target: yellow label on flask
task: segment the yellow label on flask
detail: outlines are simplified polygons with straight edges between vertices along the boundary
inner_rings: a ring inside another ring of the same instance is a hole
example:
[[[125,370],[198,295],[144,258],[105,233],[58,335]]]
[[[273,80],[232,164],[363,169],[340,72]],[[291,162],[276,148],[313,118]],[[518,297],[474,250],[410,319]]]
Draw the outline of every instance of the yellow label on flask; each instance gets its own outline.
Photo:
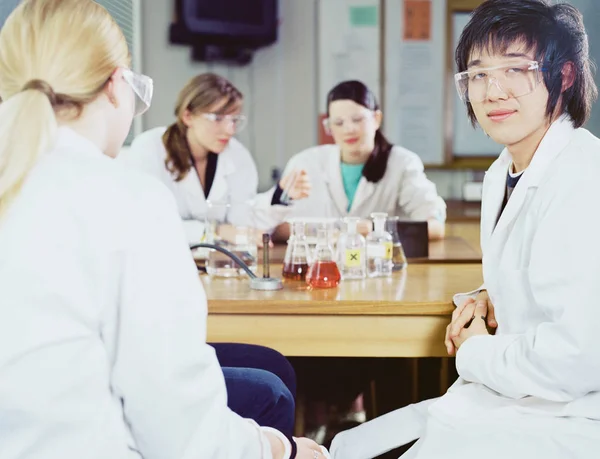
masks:
[[[385,244],[384,242],[385,252],[385,259],[390,260],[393,258],[393,242],[386,242]]]
[[[361,265],[361,250],[359,249],[346,249],[345,254],[345,266],[348,267],[360,267]]]

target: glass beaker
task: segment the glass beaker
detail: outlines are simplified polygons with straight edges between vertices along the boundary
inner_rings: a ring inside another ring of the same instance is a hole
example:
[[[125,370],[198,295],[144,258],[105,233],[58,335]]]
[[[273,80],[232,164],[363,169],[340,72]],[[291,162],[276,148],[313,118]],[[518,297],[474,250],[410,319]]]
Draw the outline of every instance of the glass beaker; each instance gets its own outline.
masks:
[[[371,217],[374,223],[374,230],[368,234],[366,238],[367,266],[367,273],[369,277],[384,277],[392,275],[393,261],[392,263],[393,247],[393,242],[391,234],[384,230],[387,218],[387,213],[372,213]]]
[[[211,203],[207,217],[207,242],[223,247],[241,259],[255,274],[257,270],[257,254],[258,250],[252,218],[248,217],[248,224],[235,226],[225,223],[230,205],[221,203],[217,204]],[[246,276],[245,272],[241,266],[227,255],[211,248],[206,265],[206,270],[209,275],[220,277],[229,277]]]
[[[206,212],[204,220],[204,233],[203,242],[214,244],[219,239],[218,232],[220,226],[225,224],[227,219],[227,215],[230,207],[229,203],[225,201],[206,201]]]
[[[392,216],[387,218],[385,227],[387,232],[389,232],[392,237],[393,246],[392,251],[392,261],[393,265],[392,270],[395,271],[399,271],[403,269],[407,264],[407,259],[400,238],[398,230],[398,222],[402,219],[396,216]]]
[[[331,247],[329,241],[330,236],[328,226],[324,224],[317,230],[317,244],[315,248],[313,260],[309,267],[306,277],[306,281],[309,286],[313,288],[331,288],[336,287],[341,279],[341,275],[334,257],[333,249]]]
[[[310,251],[305,232],[306,225],[304,221],[293,221],[290,223],[291,231],[290,237],[287,242],[287,246],[282,271],[282,277],[286,279],[293,280],[304,281],[310,264]]]
[[[365,238],[357,232],[357,229],[360,218],[350,217],[343,219],[347,229],[339,235],[337,247],[337,263],[341,273],[342,279],[364,279],[366,276],[366,245]]]

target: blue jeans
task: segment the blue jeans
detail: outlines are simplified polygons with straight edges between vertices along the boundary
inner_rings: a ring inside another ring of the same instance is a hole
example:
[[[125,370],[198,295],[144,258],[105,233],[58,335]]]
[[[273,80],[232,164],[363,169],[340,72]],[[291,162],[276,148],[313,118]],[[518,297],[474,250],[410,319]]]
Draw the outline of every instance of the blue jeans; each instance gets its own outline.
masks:
[[[232,343],[212,343],[225,377],[228,397],[228,405],[230,409],[243,417],[252,419],[260,425],[276,428],[290,438],[293,433],[295,414],[296,377],[293,368],[286,358],[275,350],[260,346]]]

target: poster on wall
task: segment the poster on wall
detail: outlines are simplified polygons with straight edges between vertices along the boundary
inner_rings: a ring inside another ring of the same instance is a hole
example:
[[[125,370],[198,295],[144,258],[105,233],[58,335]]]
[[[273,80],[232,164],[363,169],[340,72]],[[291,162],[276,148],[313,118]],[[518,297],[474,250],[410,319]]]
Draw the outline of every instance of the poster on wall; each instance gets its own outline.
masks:
[[[322,121],[326,116],[326,98],[329,91],[340,82],[353,79],[360,80],[370,88],[378,98],[381,92],[380,87],[381,76],[380,71],[380,15],[379,0],[320,0],[318,5],[319,61],[318,88],[318,102],[319,112],[317,118],[319,136],[318,140],[320,144],[333,142],[332,138],[326,134],[323,128]]]
[[[445,0],[386,0],[385,47],[385,73],[384,130],[390,140],[418,154],[426,165],[435,165],[444,163],[444,133],[443,129],[444,109],[446,6]]]
[[[431,0],[405,0],[403,4],[404,8],[403,41],[431,41],[431,29],[432,25],[431,14]]]

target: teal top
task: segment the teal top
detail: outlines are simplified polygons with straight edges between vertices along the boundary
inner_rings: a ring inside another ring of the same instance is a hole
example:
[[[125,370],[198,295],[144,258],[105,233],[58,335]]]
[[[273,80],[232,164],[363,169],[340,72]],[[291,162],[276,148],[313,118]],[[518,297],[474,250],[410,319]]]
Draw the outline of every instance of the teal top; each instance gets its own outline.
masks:
[[[364,164],[348,164],[341,162],[341,172],[344,190],[346,195],[348,199],[348,211],[351,209],[355,194],[359,184],[364,168]]]

